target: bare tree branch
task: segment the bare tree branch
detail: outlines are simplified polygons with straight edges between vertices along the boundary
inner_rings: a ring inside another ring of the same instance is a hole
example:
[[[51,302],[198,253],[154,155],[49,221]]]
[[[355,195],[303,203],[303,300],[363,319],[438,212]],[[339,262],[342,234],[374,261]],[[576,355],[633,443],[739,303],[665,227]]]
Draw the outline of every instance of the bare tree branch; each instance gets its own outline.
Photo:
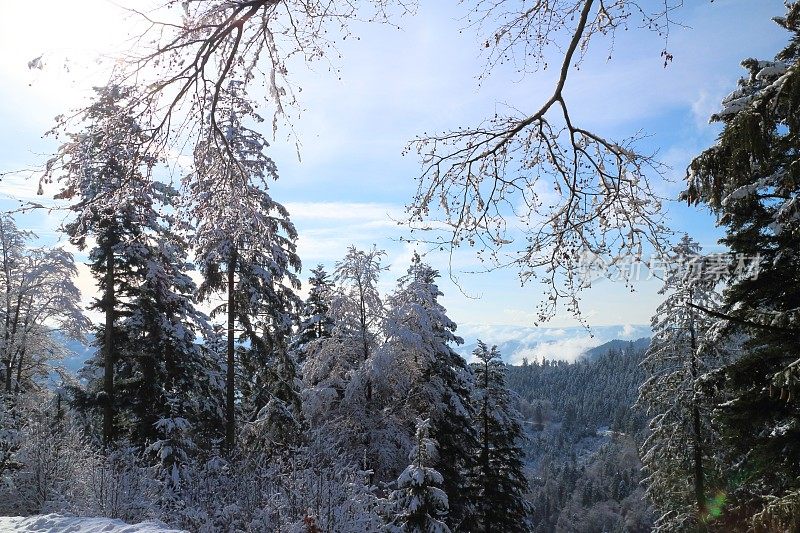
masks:
[[[144,152],[159,152],[176,141],[186,130],[195,131],[198,122],[210,124],[220,146],[226,146],[225,136],[218,123],[218,103],[222,92],[232,80],[239,82],[245,92],[252,83],[261,81],[266,88],[265,99],[273,111],[273,135],[277,132],[279,121],[285,116],[287,108],[295,105],[294,88],[288,77],[287,61],[296,54],[308,61],[323,59],[335,48],[335,34],[345,39],[350,33],[349,25],[365,15],[372,21],[389,21],[389,7],[397,4],[402,12],[412,8],[399,0],[372,0],[361,5],[353,0],[200,0],[180,2],[170,0],[152,13],[130,10],[147,21],[148,27],[136,41],[147,51],[135,50],[116,74],[114,82],[123,85],[140,85],[146,87],[135,107],[156,117],[149,131],[149,140]]]
[[[433,237],[421,240],[452,249],[466,244],[474,248],[490,269],[512,266],[518,269],[522,283],[539,276],[545,284],[547,297],[539,308],[540,321],[553,317],[560,299],[567,300],[567,309],[580,319],[579,294],[586,284],[579,275],[584,257],[601,256],[611,265],[625,256],[640,257],[649,246],[660,252],[666,228],[662,225],[661,202],[647,181],[664,170],[651,154],[640,154],[635,148],[639,135],[617,142],[574,123],[564,93],[571,69],[580,64],[594,35],[613,35],[617,29],[626,27],[636,14],[644,25],[666,37],[672,24],[671,14],[682,2],[663,0],[663,8],[650,15],[634,0],[573,0],[566,2],[543,0],[521,4],[504,0],[476,0],[467,26],[482,28],[492,25],[490,36],[483,42],[489,53],[483,78],[504,62],[513,62],[520,76],[547,66],[548,50],[557,46],[565,32],[569,31],[552,94],[531,114],[496,115],[474,127],[461,128],[442,134],[415,138],[406,149],[418,152],[423,164],[416,195],[407,207],[407,223],[413,228],[431,231]]]

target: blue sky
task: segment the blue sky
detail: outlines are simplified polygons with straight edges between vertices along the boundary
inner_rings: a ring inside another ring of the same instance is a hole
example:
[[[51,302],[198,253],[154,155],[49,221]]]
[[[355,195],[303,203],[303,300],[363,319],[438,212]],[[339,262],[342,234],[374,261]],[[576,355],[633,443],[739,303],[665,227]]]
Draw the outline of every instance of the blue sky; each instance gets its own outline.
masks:
[[[477,79],[484,63],[479,38],[469,31],[460,32],[459,5],[422,0],[416,15],[398,21],[402,29],[356,24],[353,29],[360,39],[349,39],[338,46],[342,58],[310,65],[293,64],[292,77],[301,90],[302,114],[292,121],[297,139],[287,139],[282,129],[270,150],[282,177],[272,188],[273,197],[287,206],[300,233],[300,252],[306,272],[319,261],[331,267],[351,243],[364,247],[374,244],[387,250],[391,268],[383,280],[387,291],[406,267],[413,246],[399,240],[408,233],[391,220],[402,217],[404,204],[412,197],[420,167],[415,154],[401,155],[404,145],[416,135],[475,123],[504,105],[533,110],[552,89],[550,72],[521,79],[500,71],[479,86]],[[691,1],[675,15],[686,27],[673,27],[667,47],[675,59],[666,69],[659,55],[664,43],[658,36],[635,28],[617,35],[612,61],[606,62],[610,43],[597,42],[579,71],[571,71],[567,94],[573,119],[611,137],[624,138],[641,131],[649,136],[639,148],[658,152],[660,159],[671,166],[673,182],[658,182],[656,189],[673,199],[681,189],[683,172],[691,157],[712,143],[719,129],[706,121],[742,73],[739,62],[746,57],[772,58],[788,38],[769,18],[784,13],[782,0]],[[33,167],[55,148],[53,140],[41,140],[42,133],[52,125],[52,117],[82,103],[89,85],[102,83],[114,50],[126,47],[120,42],[129,21],[113,3],[102,0],[41,0],[32,16],[31,7],[9,2],[2,6],[0,33],[0,171]],[[461,286],[460,290],[445,275],[441,285],[450,314],[458,323],[530,326],[543,290],[535,282],[522,288],[513,270],[488,274],[466,274],[478,266],[470,249],[452,256],[431,254],[427,259],[445,273],[451,267]],[[640,282],[633,293],[621,283],[601,280],[584,296],[582,306],[591,325],[646,324],[659,301],[657,281]],[[708,214],[674,203],[667,206],[671,227],[677,232],[688,232],[712,251],[719,233]],[[34,198],[37,183],[11,175],[0,184],[0,209],[13,209],[15,198]],[[39,212],[19,220],[50,242],[56,241],[60,214]],[[576,321],[562,311],[549,325],[556,328],[575,326]],[[44,70],[28,70],[27,62],[43,54]],[[81,284],[89,293],[92,283],[83,273]],[[293,141],[301,142],[299,161]],[[94,61],[101,50],[107,59]]]

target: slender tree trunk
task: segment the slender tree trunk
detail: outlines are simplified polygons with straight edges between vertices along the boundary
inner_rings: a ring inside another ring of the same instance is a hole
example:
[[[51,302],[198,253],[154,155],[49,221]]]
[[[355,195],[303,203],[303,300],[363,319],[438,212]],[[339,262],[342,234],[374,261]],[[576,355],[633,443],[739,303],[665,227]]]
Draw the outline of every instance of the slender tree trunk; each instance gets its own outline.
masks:
[[[369,356],[369,348],[367,332],[367,327],[366,306],[364,289],[359,279],[358,285],[360,302],[359,303],[359,310],[360,330],[363,356],[363,360],[366,362]],[[370,401],[372,397],[372,385],[371,380],[367,377],[366,390],[366,400]]]
[[[23,345],[20,350],[19,355],[17,362],[16,377],[14,389],[14,393],[17,394],[20,392],[20,387],[22,370],[23,366],[23,361],[25,353],[25,346]]]
[[[5,386],[6,392],[11,392],[11,378],[13,371],[13,366],[11,358],[10,339],[11,303],[11,272],[8,246],[6,242],[5,226],[2,220],[0,222],[0,236],[2,240],[3,256],[3,267],[5,278],[5,314],[4,343],[3,347],[5,372]]]
[[[22,330],[22,338],[20,343],[17,365],[14,393],[17,394],[20,392],[21,377],[24,357],[26,352],[27,338],[27,333],[29,330],[29,323],[30,311],[26,315]],[[30,301],[27,306],[30,308]]]
[[[694,489],[700,523],[704,522],[707,512],[707,508],[704,490],[704,474],[702,461],[703,459],[701,425],[699,406],[694,394],[692,394],[693,449]],[[693,385],[696,383],[698,371],[697,350],[697,344],[693,311],[691,315],[690,322],[690,336],[691,354],[690,367]]]
[[[105,331],[103,347],[104,355],[104,383],[105,402],[103,406],[103,441],[107,446],[113,440],[114,432],[113,428],[114,414],[114,322],[115,292],[114,285],[115,279],[113,250],[109,247],[106,262],[105,297]]]
[[[4,386],[6,392],[10,393],[12,389],[13,361],[10,351],[7,353],[7,357],[4,361],[4,369],[5,373],[4,378]]]
[[[12,389],[12,376],[15,363],[15,357],[11,348],[12,343],[16,338],[19,321],[21,302],[21,297],[19,297],[16,304],[13,322],[11,322],[10,331],[6,330],[6,351],[8,359],[7,366],[8,370],[6,378],[6,391],[10,393]],[[6,327],[9,327],[7,318],[6,323]]]
[[[234,358],[235,340],[235,332],[234,328],[235,324],[235,289],[234,285],[235,277],[235,267],[237,260],[237,255],[234,249],[227,266],[227,358],[226,381],[226,433],[225,440],[227,452],[232,454],[235,443],[235,362]]]

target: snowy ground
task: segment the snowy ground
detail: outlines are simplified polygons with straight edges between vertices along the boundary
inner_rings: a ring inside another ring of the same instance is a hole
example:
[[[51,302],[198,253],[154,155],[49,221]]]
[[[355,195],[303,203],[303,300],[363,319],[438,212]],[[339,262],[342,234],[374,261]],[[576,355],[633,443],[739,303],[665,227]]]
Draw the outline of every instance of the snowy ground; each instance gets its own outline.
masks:
[[[169,529],[162,524],[155,522],[145,522],[137,524],[127,524],[119,520],[103,518],[68,517],[55,514],[24,517],[0,517],[0,532],[61,533],[182,533],[178,530]]]

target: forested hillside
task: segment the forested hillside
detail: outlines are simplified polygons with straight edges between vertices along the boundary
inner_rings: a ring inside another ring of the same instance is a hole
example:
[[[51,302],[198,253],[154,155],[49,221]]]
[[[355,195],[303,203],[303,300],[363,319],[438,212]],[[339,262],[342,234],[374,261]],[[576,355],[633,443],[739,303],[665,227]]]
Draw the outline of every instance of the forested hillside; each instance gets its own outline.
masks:
[[[652,508],[645,498],[642,482],[641,462],[638,450],[645,436],[646,420],[643,411],[634,408],[640,387],[647,376],[641,366],[649,339],[634,342],[613,341],[595,349],[578,362],[546,361],[507,367],[509,387],[519,395],[520,409],[525,419],[526,437],[526,470],[530,478],[531,491],[529,497],[535,532],[650,531],[654,518]]]

